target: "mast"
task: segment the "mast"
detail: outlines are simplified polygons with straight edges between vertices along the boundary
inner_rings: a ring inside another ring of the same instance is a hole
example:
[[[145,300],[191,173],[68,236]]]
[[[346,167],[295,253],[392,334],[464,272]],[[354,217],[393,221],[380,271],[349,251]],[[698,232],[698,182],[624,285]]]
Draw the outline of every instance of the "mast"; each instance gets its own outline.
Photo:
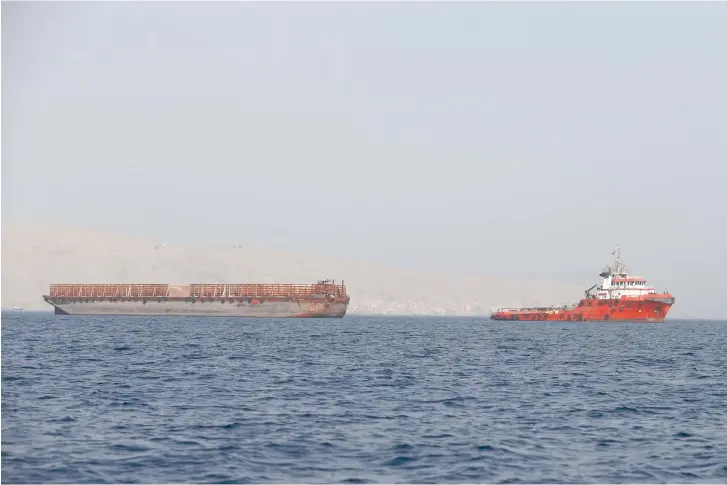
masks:
[[[621,258],[620,245],[617,245],[617,247],[612,254],[615,255],[615,261],[613,271],[615,273],[625,273],[626,271],[625,265],[623,263]]]

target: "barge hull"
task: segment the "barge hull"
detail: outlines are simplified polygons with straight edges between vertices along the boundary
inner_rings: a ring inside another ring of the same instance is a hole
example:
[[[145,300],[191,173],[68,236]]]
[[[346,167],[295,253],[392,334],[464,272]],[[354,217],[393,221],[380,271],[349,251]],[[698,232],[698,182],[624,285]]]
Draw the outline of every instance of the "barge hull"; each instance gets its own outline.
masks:
[[[54,307],[55,313],[60,315],[189,316],[251,317],[258,318],[344,318],[350,301],[344,283],[338,284],[329,280],[323,280],[315,284],[201,284],[181,285],[159,284],[52,284],[48,295],[43,296],[44,300]]]
[[[283,318],[344,318],[349,303],[341,301],[328,302],[296,301],[268,301],[257,304],[222,301],[212,301],[191,303],[187,301],[165,301],[161,302],[154,301],[107,302],[98,300],[94,302],[78,302],[68,303],[47,301],[55,307],[55,314],[69,315],[170,316],[197,316],[201,317],[212,316],[228,317]]]

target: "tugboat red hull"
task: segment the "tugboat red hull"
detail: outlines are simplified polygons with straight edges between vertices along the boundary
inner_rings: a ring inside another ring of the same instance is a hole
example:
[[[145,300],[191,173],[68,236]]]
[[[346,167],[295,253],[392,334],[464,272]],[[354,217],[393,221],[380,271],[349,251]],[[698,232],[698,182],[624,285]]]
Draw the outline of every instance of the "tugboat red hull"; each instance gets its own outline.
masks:
[[[642,277],[630,274],[621,259],[619,246],[612,254],[616,255],[615,264],[604,269],[599,276],[604,279],[601,285],[596,284],[584,292],[586,297],[574,306],[499,309],[491,314],[491,320],[543,321],[596,321],[663,322],[675,301],[674,295],[666,291],[659,293]],[[595,294],[590,292],[595,288]]]
[[[539,321],[596,321],[663,322],[675,300],[671,294],[652,294],[642,298],[598,299],[590,298],[582,300],[574,307],[566,308],[531,308],[501,309],[492,313],[491,320]]]

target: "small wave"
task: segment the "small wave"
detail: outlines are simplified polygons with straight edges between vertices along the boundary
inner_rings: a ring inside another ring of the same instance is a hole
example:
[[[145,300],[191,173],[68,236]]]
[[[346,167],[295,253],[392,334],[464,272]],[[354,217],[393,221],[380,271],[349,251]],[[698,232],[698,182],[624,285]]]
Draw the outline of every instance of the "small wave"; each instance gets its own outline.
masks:
[[[195,429],[219,429],[230,430],[239,428],[243,425],[238,422],[232,422],[232,423],[216,425],[198,425],[192,427]]]
[[[625,406],[619,406],[613,410],[614,413],[623,414],[641,414],[645,412],[636,408]]]
[[[395,450],[410,450],[414,449],[414,446],[410,444],[406,443],[404,443],[393,446],[394,451]]]
[[[23,377],[5,375],[3,376],[2,377],[2,381],[7,382],[13,382],[24,381],[27,379]]]
[[[131,445],[123,444],[112,444],[109,448],[116,451],[129,452],[142,452],[149,451],[149,448],[143,446],[130,444]]]
[[[385,463],[389,466],[393,466],[396,467],[405,465],[410,463],[416,461],[416,458],[405,456],[398,456]]]

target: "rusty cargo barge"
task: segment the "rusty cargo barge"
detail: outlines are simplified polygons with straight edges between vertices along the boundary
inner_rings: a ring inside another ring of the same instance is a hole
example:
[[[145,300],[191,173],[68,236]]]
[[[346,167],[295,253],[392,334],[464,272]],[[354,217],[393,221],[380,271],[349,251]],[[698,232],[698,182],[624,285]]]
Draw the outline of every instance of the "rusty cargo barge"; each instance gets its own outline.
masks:
[[[347,311],[350,299],[343,281],[338,285],[332,280],[324,280],[313,284],[213,284],[205,283],[184,285],[162,284],[51,284],[49,293],[42,298],[53,307],[56,315],[187,316],[206,316],[276,318],[343,318]]]

